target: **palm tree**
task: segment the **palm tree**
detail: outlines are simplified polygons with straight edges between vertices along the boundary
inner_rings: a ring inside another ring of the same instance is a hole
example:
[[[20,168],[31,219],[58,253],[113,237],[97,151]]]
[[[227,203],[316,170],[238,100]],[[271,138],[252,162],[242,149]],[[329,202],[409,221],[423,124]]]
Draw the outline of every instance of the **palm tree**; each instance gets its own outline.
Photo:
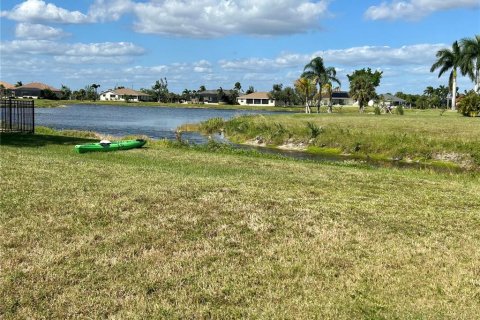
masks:
[[[299,94],[303,96],[305,101],[305,113],[311,113],[311,101],[314,96],[316,92],[316,85],[314,80],[309,78],[301,77],[300,79],[296,80],[295,85],[296,90],[300,93]]]
[[[328,100],[328,113],[332,113],[333,111],[332,95],[333,95],[333,87],[331,82],[327,82],[329,83],[324,84],[323,93],[325,96]]]
[[[240,82],[236,82],[234,85],[234,90],[237,90],[235,91],[240,92],[242,87],[241,88],[241,84]]]
[[[17,84],[16,82],[15,87],[19,87],[23,86],[23,85],[22,81],[17,81]]]
[[[376,97],[375,87],[371,79],[368,75],[361,75],[357,76],[350,81],[350,91],[349,93],[351,97],[358,101],[359,107],[359,112],[364,113],[364,107],[368,102],[370,100]]]
[[[463,63],[463,67],[462,74],[468,74],[469,76],[475,84],[474,88],[475,92],[479,92],[480,88],[480,35],[476,35],[475,37],[471,38],[465,38],[460,41],[462,48]]]
[[[98,95],[97,90],[100,86],[99,84],[92,84],[91,87],[95,89],[95,92],[94,101],[96,101]]]
[[[437,60],[432,66],[429,72],[433,72],[437,69],[440,69],[438,77],[440,77],[446,72],[451,69],[452,70],[449,77],[449,85],[451,82],[452,94],[452,110],[455,110],[456,103],[457,83],[456,79],[457,77],[457,68],[462,67],[462,56],[460,47],[456,40],[452,45],[452,49],[442,49],[437,52],[436,56]]]
[[[431,96],[435,93],[435,89],[431,86],[428,86],[424,91],[424,95]]]
[[[318,86],[318,92],[321,93],[322,91],[322,86],[332,81],[338,83],[340,86],[340,82],[336,76],[336,71],[334,67],[325,67],[324,65],[323,58],[319,57],[315,57],[304,67],[304,71],[301,77],[304,78],[308,78],[314,80],[316,86]],[[320,110],[321,94],[320,97],[317,101],[317,114]]]

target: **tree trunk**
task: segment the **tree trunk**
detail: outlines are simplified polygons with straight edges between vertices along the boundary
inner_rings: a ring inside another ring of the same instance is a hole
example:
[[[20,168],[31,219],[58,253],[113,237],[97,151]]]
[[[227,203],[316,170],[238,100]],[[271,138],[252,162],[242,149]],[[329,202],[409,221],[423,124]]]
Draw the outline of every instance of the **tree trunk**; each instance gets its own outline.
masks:
[[[453,72],[452,90],[452,104],[451,108],[452,110],[456,110],[456,91],[457,87],[456,76],[456,69],[454,69]]]
[[[329,97],[328,104],[328,113],[333,113],[333,106],[332,99],[333,98]]]
[[[319,98],[317,100],[317,113],[320,113],[320,107],[322,99],[322,87],[320,83],[319,84],[319,94],[318,92]]]
[[[476,79],[475,84],[474,91],[477,93],[479,93],[480,87],[480,78],[479,67],[478,65],[475,71],[475,81]],[[479,63],[478,61],[477,64]]]

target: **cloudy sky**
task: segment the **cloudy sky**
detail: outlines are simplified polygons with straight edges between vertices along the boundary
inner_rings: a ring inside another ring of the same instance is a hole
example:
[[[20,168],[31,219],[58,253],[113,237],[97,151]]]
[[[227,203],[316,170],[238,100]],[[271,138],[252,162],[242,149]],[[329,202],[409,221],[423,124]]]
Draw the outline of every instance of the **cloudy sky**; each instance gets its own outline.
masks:
[[[0,79],[11,83],[39,81],[59,88],[62,83],[76,90],[88,84],[99,83],[104,90],[119,85],[136,89],[149,87],[158,79],[167,77],[170,91],[180,92],[184,89],[198,89],[202,84],[210,89],[231,88],[238,80],[246,90],[251,84],[259,91],[269,91],[274,83],[290,85],[299,77],[305,64],[314,56],[323,56],[325,65],[335,67],[342,82],[342,88],[348,90],[347,74],[356,69],[370,67],[384,72],[379,92],[398,92],[421,93],[427,85],[436,86],[447,83],[447,76],[440,78],[428,71],[438,50],[450,46],[454,41],[480,33],[480,0],[208,0],[29,0],[23,1],[1,0],[0,7],[1,24],[0,67]],[[474,87],[468,79],[460,77],[459,86],[462,91]]]

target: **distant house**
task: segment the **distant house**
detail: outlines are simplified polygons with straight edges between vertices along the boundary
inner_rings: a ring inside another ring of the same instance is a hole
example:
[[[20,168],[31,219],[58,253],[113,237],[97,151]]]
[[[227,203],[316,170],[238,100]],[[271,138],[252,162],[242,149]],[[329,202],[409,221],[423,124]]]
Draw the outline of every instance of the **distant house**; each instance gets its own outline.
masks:
[[[1,87],[0,97],[6,97],[13,96],[14,94],[13,89],[15,88],[14,85],[4,81],[0,81],[0,89]]]
[[[202,103],[202,102],[206,104],[217,104],[220,102],[219,99],[218,91],[216,90],[205,90],[203,91],[197,91],[196,94],[197,98],[193,99],[192,98],[192,103]],[[232,95],[234,92],[234,90],[224,90],[225,95]]]
[[[355,101],[350,97],[348,92],[344,91],[340,91],[339,89],[335,89],[332,93],[332,105],[353,105]],[[328,98],[323,98],[322,100],[322,104],[327,105],[328,103]]]
[[[101,93],[100,98],[101,101],[127,101],[127,97],[130,102],[151,101],[151,96],[145,93],[131,89],[127,88],[122,88],[118,89],[110,89]]]
[[[406,100],[402,99],[391,94],[387,94],[389,93],[385,94],[380,95],[380,96],[385,102],[387,106],[391,106],[406,105]]]
[[[49,90],[59,98],[60,98],[62,94],[61,90],[55,88],[46,84],[37,82],[32,82],[13,89],[14,93],[17,98],[23,98],[36,99],[41,98],[45,95],[45,90]]]
[[[271,98],[268,92],[256,92],[237,97],[237,100],[238,104],[242,105],[251,106],[273,106],[277,105],[275,99]]]

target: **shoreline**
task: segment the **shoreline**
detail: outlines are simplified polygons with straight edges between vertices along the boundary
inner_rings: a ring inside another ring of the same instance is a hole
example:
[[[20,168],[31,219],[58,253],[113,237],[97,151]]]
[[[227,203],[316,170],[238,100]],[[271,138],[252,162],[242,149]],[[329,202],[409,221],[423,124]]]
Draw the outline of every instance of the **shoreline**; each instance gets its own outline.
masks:
[[[223,110],[254,110],[261,111],[280,112],[299,113],[303,113],[303,107],[299,106],[287,107],[267,107],[234,105],[220,104],[217,105],[213,104],[194,104],[172,103],[144,102],[130,102],[130,103],[119,101],[112,102],[108,101],[91,101],[69,100],[53,100],[35,99],[35,108],[51,108],[66,107],[76,105],[89,105],[127,107],[137,107],[141,108],[145,107],[166,108],[202,109]]]

